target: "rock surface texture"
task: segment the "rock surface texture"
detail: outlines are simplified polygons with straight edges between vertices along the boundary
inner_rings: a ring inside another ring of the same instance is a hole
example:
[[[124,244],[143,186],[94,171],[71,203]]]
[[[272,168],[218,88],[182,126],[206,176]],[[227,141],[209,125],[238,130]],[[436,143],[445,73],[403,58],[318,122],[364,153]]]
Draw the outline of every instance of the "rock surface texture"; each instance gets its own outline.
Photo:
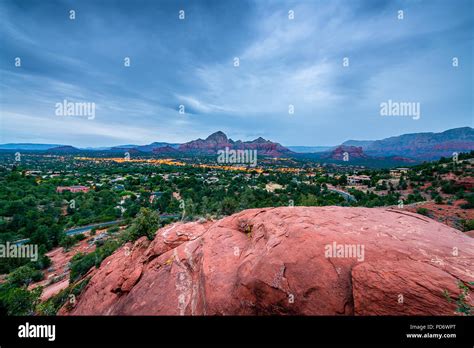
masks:
[[[365,315],[454,315],[459,292],[458,282],[474,282],[474,240],[461,232],[418,214],[381,208],[307,207],[282,207],[247,210],[217,221],[172,224],[160,229],[152,242],[142,237],[132,245],[128,243],[102,262],[101,267],[90,272],[91,280],[71,311],[62,308],[60,314],[79,315]],[[445,289],[454,300],[448,302]],[[472,304],[472,296],[467,299]]]

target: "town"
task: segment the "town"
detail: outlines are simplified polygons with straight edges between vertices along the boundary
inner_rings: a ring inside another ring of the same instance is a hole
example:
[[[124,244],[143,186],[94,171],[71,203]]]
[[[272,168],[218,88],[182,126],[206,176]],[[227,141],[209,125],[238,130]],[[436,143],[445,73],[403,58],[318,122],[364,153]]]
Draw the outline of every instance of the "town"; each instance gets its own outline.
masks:
[[[39,245],[38,260],[4,258],[0,260],[1,286],[11,286],[12,291],[23,291],[24,303],[9,303],[6,296],[1,300],[2,310],[9,314],[55,313],[68,295],[78,290],[75,282],[127,240],[133,240],[175,221],[211,221],[250,208],[289,206],[311,206],[390,207],[422,214],[464,232],[474,231],[474,152],[463,153],[454,159],[448,158],[411,167],[376,169],[352,166],[348,163],[327,164],[283,158],[277,159],[263,158],[257,167],[214,163],[212,157],[168,158],[150,158],[146,156],[129,159],[110,157],[23,153],[21,162],[16,161],[12,153],[5,152],[1,155],[0,180],[0,243],[28,243]],[[8,280],[18,279],[13,287]],[[25,283],[28,289],[17,287]]]

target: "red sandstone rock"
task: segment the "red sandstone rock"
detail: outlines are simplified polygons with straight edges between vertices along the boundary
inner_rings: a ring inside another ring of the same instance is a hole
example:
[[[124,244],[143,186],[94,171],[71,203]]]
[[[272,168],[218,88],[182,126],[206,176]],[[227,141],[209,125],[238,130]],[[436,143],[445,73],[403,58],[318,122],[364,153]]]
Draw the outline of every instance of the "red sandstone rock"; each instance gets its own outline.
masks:
[[[470,237],[473,237],[474,239],[474,230],[470,230],[472,231],[468,231],[464,233],[466,235]]]
[[[448,302],[443,293],[445,289],[455,300],[459,292],[457,281],[466,283],[474,280],[474,240],[461,232],[418,214],[381,208],[305,207],[282,207],[247,210],[215,222],[176,223],[160,229],[152,242],[142,238],[133,245],[126,245],[105,260],[99,269],[91,273],[92,278],[74,308],[69,313],[64,307],[61,314],[80,315],[259,315],[285,314],[316,315],[452,315],[456,309],[455,301]],[[337,246],[345,248],[346,252],[359,250],[359,254],[337,254]],[[336,254],[330,255],[327,245],[335,248]]]

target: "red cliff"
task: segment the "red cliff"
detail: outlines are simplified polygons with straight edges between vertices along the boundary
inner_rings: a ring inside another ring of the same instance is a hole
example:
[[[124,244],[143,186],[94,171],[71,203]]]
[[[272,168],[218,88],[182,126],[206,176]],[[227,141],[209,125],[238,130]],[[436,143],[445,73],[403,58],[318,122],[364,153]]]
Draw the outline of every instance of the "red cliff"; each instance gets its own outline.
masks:
[[[305,207],[281,207],[247,210],[214,222],[175,223],[160,229],[152,242],[143,238],[118,250],[90,273],[91,279],[74,308],[68,312],[64,307],[60,313],[74,315],[374,315],[454,315],[459,294],[458,281],[472,288],[468,283],[474,281],[474,240],[458,231],[421,215],[383,208]],[[454,300],[449,302],[445,294],[450,295]]]

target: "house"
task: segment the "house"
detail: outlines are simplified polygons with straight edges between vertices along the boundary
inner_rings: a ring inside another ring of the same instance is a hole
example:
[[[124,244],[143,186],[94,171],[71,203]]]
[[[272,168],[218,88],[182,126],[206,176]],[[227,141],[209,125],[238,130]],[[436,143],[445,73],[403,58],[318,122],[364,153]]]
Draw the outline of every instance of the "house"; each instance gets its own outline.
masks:
[[[399,185],[400,179],[396,178],[391,178],[393,179],[381,179],[377,181],[377,185],[383,185],[384,181],[386,185],[388,185],[393,184],[391,185],[395,186]]]
[[[410,168],[398,168],[390,170],[390,175],[393,177],[399,177],[403,174],[404,174],[408,173],[409,169]]]
[[[41,175],[42,173],[42,171],[40,170],[29,170],[25,172],[25,175],[29,176],[32,175],[36,176],[37,175]]]
[[[74,193],[81,192],[87,192],[90,190],[89,187],[84,186],[80,185],[77,185],[73,186],[59,186],[56,188],[56,192],[61,193],[65,191],[69,191]]]
[[[283,187],[282,185],[275,183],[267,183],[265,187],[265,190],[268,192],[274,192],[275,190],[282,189]]]
[[[208,178],[204,181],[207,183],[215,183],[219,181],[219,178],[214,176]]]
[[[163,192],[157,191],[155,192],[153,192],[150,194],[149,201],[151,204],[155,199],[159,199],[163,194]]]
[[[371,180],[370,176],[364,175],[350,175],[347,177],[347,181],[348,185],[356,185],[354,186],[360,185],[364,185],[364,183],[369,181]]]

